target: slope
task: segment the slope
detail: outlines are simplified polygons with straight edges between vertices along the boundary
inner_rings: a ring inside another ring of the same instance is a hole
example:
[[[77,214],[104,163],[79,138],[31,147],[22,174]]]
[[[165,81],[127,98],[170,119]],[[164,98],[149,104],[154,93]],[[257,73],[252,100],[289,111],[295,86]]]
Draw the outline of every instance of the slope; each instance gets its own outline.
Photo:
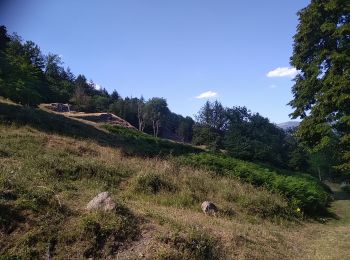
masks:
[[[129,258],[134,257],[184,259],[232,258],[247,259],[291,259],[302,258],[306,242],[298,238],[308,230],[309,224],[298,220],[298,216],[285,197],[268,191],[264,188],[241,182],[234,176],[217,174],[214,170],[184,164],[165,154],[185,155],[202,152],[195,148],[152,138],[118,128],[114,134],[75,120],[33,109],[7,104],[0,105],[0,253],[6,257],[33,258],[43,258],[49,252],[56,258]],[[117,204],[117,211],[108,213],[87,212],[84,207],[98,192],[110,191]],[[200,203],[205,200],[215,201],[221,211],[217,217],[209,217],[200,212]]]

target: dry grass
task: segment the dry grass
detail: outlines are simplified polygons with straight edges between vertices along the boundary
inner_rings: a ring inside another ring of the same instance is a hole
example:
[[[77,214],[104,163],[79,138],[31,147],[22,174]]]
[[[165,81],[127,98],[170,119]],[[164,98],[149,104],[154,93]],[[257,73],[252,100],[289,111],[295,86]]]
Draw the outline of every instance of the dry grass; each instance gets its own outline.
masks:
[[[288,205],[284,199],[263,189],[258,189],[231,178],[215,176],[210,172],[179,165],[172,161],[157,158],[147,159],[125,156],[120,150],[100,145],[92,141],[86,141],[40,132],[29,127],[0,125],[0,206],[10,209],[9,213],[11,230],[0,229],[0,254],[37,258],[44,256],[50,243],[54,245],[53,251],[54,257],[75,259],[84,257],[84,252],[90,250],[95,258],[114,258],[123,259],[143,257],[150,259],[159,258],[170,259],[203,259],[209,255],[224,259],[306,259],[311,255],[310,259],[342,259],[347,251],[350,232],[348,226],[327,226],[316,223],[303,223],[288,219]],[[113,194],[113,198],[131,214],[126,218],[134,224],[118,226],[128,235],[122,242],[115,240],[115,223],[119,223],[120,215],[89,216],[85,210],[86,203],[98,193],[107,189]],[[147,192],[138,189],[140,176],[154,176],[165,181],[170,188]],[[200,203],[204,200],[213,200],[221,211],[218,217],[209,217],[200,212]],[[86,223],[96,223],[105,227],[96,233],[86,233]],[[327,253],[336,247],[338,253],[327,258]],[[69,165],[80,172],[72,172],[64,165]],[[96,243],[96,237],[102,238],[103,243]],[[200,249],[190,247],[194,242]],[[14,198],[6,198],[7,194],[13,194]],[[57,197],[62,205],[57,207]],[[85,165],[90,165],[88,169],[80,168]],[[131,231],[135,229],[139,230],[138,234]],[[7,215],[1,215],[6,222]],[[127,226],[133,226],[132,230],[128,230]],[[46,198],[39,203],[39,198]]]

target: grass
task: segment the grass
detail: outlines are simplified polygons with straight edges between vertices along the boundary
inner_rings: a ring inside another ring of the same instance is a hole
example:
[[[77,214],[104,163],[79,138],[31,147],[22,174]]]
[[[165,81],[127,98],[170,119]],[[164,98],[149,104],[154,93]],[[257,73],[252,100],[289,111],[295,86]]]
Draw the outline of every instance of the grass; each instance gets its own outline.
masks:
[[[119,149],[103,146],[90,140],[85,141],[43,132],[31,127],[0,123],[0,149],[1,153],[0,182],[0,228],[1,232],[0,253],[9,257],[38,258],[45,256],[49,246],[54,257],[82,258],[87,257],[103,258],[125,252],[132,255],[132,251],[128,251],[147,225],[151,225],[156,233],[151,239],[155,248],[147,253],[150,258],[169,255],[178,250],[177,257],[199,259],[203,256],[219,253],[215,248],[219,245],[229,245],[229,240],[220,241],[225,234],[213,235],[198,228],[197,237],[193,234],[191,218],[198,215],[201,219],[197,226],[205,225],[208,220],[201,212],[200,203],[204,200],[210,199],[216,203],[221,211],[218,219],[227,224],[243,226],[252,225],[269,232],[262,223],[287,223],[289,218],[293,218],[283,197],[271,193],[264,189],[256,189],[251,185],[241,183],[231,178],[215,176],[210,172],[179,165],[169,160],[158,158],[142,158],[125,156]],[[96,194],[106,190],[110,191],[121,210],[114,213],[103,214],[86,212],[85,206]],[[186,220],[172,220],[174,210],[182,211]],[[192,240],[204,247],[197,252],[190,246]],[[171,234],[168,242],[156,237],[166,237]],[[207,234],[202,240],[200,234]],[[242,221],[247,224],[237,224]],[[176,249],[181,246],[181,250]]]
[[[339,184],[333,183],[327,183],[334,193],[335,201],[332,203],[330,211],[337,217],[326,222],[322,227],[316,224],[309,225],[306,232],[308,241],[306,248],[305,259],[347,259],[350,253],[349,243],[350,239],[350,235],[349,231],[350,225],[350,195],[345,192],[341,189]]]
[[[0,102],[0,121],[14,123],[21,125],[28,125],[38,130],[48,133],[52,133],[82,139],[89,139],[106,146],[117,147],[125,154],[131,156],[153,157],[157,156],[178,155],[188,153],[194,153],[202,151],[189,145],[182,144],[160,139],[138,132],[138,131],[117,126],[106,125],[101,128],[55,113],[51,113],[44,110]]]
[[[167,252],[160,252],[157,257],[160,259],[214,259],[219,259],[220,255],[220,250],[218,246],[218,242],[212,237],[205,233],[199,231],[195,229],[191,229],[189,232],[184,234],[176,233],[169,234],[166,236],[161,237],[161,242],[162,242],[170,246],[171,250]]]
[[[80,259],[89,257],[102,259],[123,256],[127,258],[138,258],[141,254],[149,259],[213,259],[217,258],[256,259],[302,259],[306,242],[301,238],[311,232],[303,227],[298,214],[283,195],[248,180],[242,182],[226,168],[218,171],[214,168],[221,166],[214,157],[207,165],[186,163],[183,158],[190,158],[194,156],[191,149],[170,147],[181,145],[121,129],[113,129],[114,133],[58,115],[10,104],[0,105],[0,251],[1,259],[34,259],[46,257],[48,249],[54,258]],[[114,213],[86,212],[85,205],[101,191],[109,191],[118,206]],[[140,152],[124,152],[132,146],[144,146],[144,142],[158,142],[163,152],[163,156],[142,156],[148,146]],[[200,204],[205,200],[211,200],[219,207],[218,217],[205,216],[201,211]],[[258,173],[262,170],[261,166],[235,163],[235,169],[246,169]],[[173,156],[176,149],[183,157]],[[133,137],[136,141],[128,143]]]
[[[282,195],[287,198],[288,198],[290,206],[295,210],[301,209],[305,213],[311,215],[316,215],[325,212],[326,208],[329,204],[331,198],[330,193],[321,182],[311,176],[304,174],[285,175],[285,174],[266,168],[256,164],[236,159],[226,156],[207,153],[202,153],[200,154],[192,154],[182,156],[176,159],[179,163],[210,170],[220,175],[233,176],[249,183],[257,187],[261,187],[262,186],[271,191]]]
[[[153,157],[160,157],[165,158],[171,156],[180,156],[178,161],[195,167],[199,167],[213,171],[219,174],[227,173],[251,184],[257,187],[263,186],[267,189],[275,193],[281,194],[289,199],[290,206],[295,210],[301,209],[306,215],[316,215],[325,212],[330,200],[330,194],[324,185],[309,175],[291,173],[284,170],[273,169],[250,163],[222,155],[206,153],[199,149],[191,146],[156,138],[133,129],[129,129],[118,126],[108,125],[104,125],[101,129],[84,123],[58,114],[46,112],[39,109],[28,108],[4,103],[0,103],[0,121],[29,125],[41,131],[79,138],[92,140],[102,145],[113,147],[117,147],[125,155],[130,156]],[[72,162],[62,164],[59,159],[55,162],[43,157],[42,164],[58,164],[67,169],[55,169],[56,173],[50,173],[58,175],[62,172],[69,174],[71,178],[76,178],[82,171],[84,176],[92,176],[100,174],[106,178],[105,182],[113,184],[116,180],[107,176],[114,176],[113,169],[109,169],[105,167],[95,172],[92,171],[94,161],[87,161],[81,160],[81,163],[72,167]],[[4,150],[0,152],[5,154],[9,151]]]

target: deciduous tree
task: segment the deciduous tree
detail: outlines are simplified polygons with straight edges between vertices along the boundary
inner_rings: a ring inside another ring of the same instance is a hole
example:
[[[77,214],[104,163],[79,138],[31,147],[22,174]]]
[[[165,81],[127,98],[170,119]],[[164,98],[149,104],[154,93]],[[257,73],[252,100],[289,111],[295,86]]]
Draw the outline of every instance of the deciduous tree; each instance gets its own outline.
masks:
[[[315,151],[326,150],[332,140],[338,139],[338,144],[341,148],[340,156],[344,159],[337,167],[345,171],[350,171],[350,0],[312,0],[310,4],[299,12],[299,23],[294,40],[294,46],[291,64],[300,72],[295,78],[295,83],[292,89],[294,98],[290,103],[294,110],[291,115],[294,119],[299,117],[303,119],[297,133],[301,140]]]

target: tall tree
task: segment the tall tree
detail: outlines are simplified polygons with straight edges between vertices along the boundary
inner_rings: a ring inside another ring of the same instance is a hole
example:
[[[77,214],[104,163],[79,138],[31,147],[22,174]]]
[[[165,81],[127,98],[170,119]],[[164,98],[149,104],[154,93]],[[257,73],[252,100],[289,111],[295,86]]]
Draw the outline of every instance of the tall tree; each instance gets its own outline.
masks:
[[[192,141],[193,133],[194,120],[190,117],[187,116],[186,118],[181,118],[181,120],[179,122],[176,132],[181,138],[183,142],[190,142]]]
[[[343,159],[338,168],[345,171],[350,171],[350,0],[312,0],[307,7],[298,12],[299,18],[299,23],[294,40],[294,48],[291,63],[299,72],[295,79],[295,83],[292,90],[294,98],[290,103],[294,110],[291,115],[294,119],[299,117],[303,119],[297,134],[305,143],[315,151],[327,149],[333,139],[338,139],[338,144],[341,148],[340,155]]]
[[[194,144],[201,145],[207,145],[210,149],[215,150],[222,148],[223,137],[224,135],[224,131],[227,126],[227,121],[226,110],[221,103],[217,101],[211,102],[207,101],[200,110],[196,116],[196,123],[193,130],[193,140]]]
[[[163,98],[153,98],[149,100],[148,100],[145,105],[146,117],[148,120],[152,122],[153,135],[156,137],[158,136],[160,127],[162,122],[164,121],[169,113],[169,111],[166,100]]]
[[[44,72],[51,91],[49,99],[50,102],[61,102],[66,103],[71,99],[74,92],[74,80],[76,79],[68,67],[66,71],[63,66],[62,67],[63,63],[59,55],[50,53],[45,56],[45,61]]]
[[[0,51],[2,57],[0,65],[0,84],[1,94],[10,99],[25,105],[32,105],[34,106],[46,100],[48,89],[42,69],[43,63],[43,58],[39,47],[32,42],[28,41],[22,44],[22,39],[16,35],[8,36],[3,34],[0,41],[5,42],[5,49]],[[7,33],[3,27],[0,33]],[[7,37],[11,40],[6,42]]]
[[[74,110],[83,111],[85,111],[89,109],[91,102],[91,97],[85,93],[84,88],[80,86],[77,86],[73,95],[70,101],[74,104],[73,105]]]
[[[143,96],[141,96],[141,97],[138,101],[137,105],[137,109],[138,125],[138,129],[143,132],[145,127],[145,104]]]

